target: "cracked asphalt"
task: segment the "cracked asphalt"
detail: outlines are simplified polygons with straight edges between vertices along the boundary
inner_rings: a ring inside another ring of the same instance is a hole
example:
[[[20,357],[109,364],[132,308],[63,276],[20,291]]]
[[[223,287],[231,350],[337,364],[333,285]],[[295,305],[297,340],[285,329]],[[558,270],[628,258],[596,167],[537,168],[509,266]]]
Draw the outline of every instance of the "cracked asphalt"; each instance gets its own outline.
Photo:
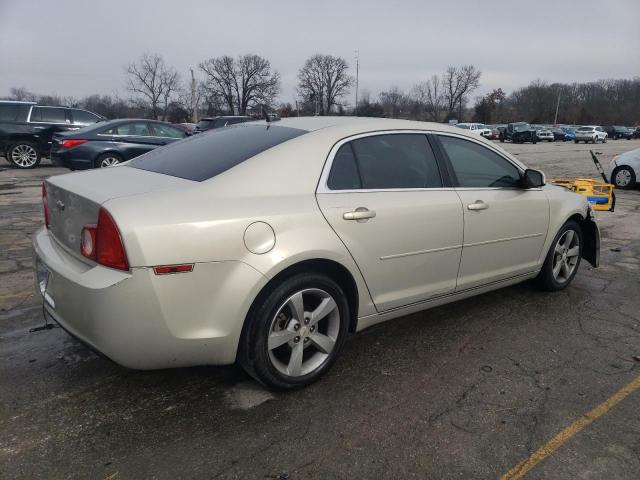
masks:
[[[28,329],[42,324],[41,306],[33,288],[30,235],[41,225],[40,184],[44,177],[65,172],[46,164],[33,171],[12,170],[0,159],[0,473],[1,478],[138,478],[307,479],[398,478],[479,479],[499,478],[567,426],[640,375],[640,190],[619,192],[616,213],[598,213],[602,234],[602,268],[592,269],[584,261],[572,286],[561,293],[543,293],[526,283],[382,324],[351,337],[335,367],[318,383],[301,391],[278,395],[261,389],[237,367],[206,367],[148,372],[126,370],[87,350],[59,328],[32,333]],[[529,479],[637,479],[640,468],[640,391],[635,392],[574,436],[525,475]],[[505,146],[531,167],[544,169],[548,176],[598,176],[587,151],[594,146],[555,143]],[[596,146],[605,165],[615,154],[640,146],[640,141],[620,141]]]

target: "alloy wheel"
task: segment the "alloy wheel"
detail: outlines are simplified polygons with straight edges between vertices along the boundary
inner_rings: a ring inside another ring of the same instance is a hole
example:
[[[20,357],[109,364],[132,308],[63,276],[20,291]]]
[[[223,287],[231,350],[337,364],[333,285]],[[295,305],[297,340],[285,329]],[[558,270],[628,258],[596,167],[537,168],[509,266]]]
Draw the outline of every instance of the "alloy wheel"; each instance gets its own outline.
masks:
[[[33,146],[26,144],[20,144],[13,148],[11,152],[11,161],[18,166],[22,168],[28,168],[34,166],[37,162],[38,155],[36,150]]]
[[[329,359],[331,353],[335,347],[339,335],[341,318],[338,306],[333,297],[324,290],[313,288],[299,291],[287,299],[277,311],[270,324],[268,340],[268,348],[269,358],[272,364],[280,373],[292,377],[299,377],[310,374],[324,365]]]
[[[111,156],[110,156],[103,158],[100,163],[100,168],[102,168],[114,166],[119,164],[120,162],[119,158]]]
[[[580,239],[578,234],[573,230],[567,230],[558,240],[555,246],[554,251],[553,265],[552,270],[555,280],[560,283],[565,283],[570,279],[576,268],[578,263],[580,251]]]

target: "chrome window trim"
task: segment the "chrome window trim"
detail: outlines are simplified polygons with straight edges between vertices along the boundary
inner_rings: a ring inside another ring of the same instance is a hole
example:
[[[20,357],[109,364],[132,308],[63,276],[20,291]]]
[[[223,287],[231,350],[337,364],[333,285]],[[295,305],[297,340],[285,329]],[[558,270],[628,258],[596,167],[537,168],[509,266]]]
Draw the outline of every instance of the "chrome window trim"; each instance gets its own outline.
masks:
[[[333,190],[328,187],[328,182],[329,176],[336,153],[344,144],[357,139],[390,134],[411,134],[426,135],[434,132],[431,130],[405,129],[400,130],[384,130],[374,131],[356,134],[346,137],[335,143],[329,152],[322,171],[316,192],[318,194],[324,194],[329,193],[333,194],[348,193],[396,192],[420,191],[453,190],[452,188],[441,187],[427,188],[400,188],[378,189],[361,189],[339,190]]]
[[[375,131],[357,134],[346,137],[337,142],[331,149],[325,162],[315,194],[365,193],[384,192],[438,191],[473,190],[479,191],[496,190],[525,190],[517,187],[460,187],[406,188],[374,189],[363,189],[333,190],[328,187],[328,179],[335,156],[338,150],[347,142],[362,138],[387,134],[402,134],[443,135],[473,142],[495,153],[515,167],[522,174],[524,174],[524,169],[491,145],[487,145],[478,139],[452,132],[445,132],[433,130],[405,129],[401,130],[385,130]],[[540,191],[542,188],[531,188],[526,191]]]
[[[183,138],[169,137],[165,137],[150,135],[149,136],[145,135],[133,135],[115,134],[111,134],[99,133],[95,135],[98,136],[113,138],[126,138],[130,137],[147,138],[152,138],[169,139],[180,140]]]

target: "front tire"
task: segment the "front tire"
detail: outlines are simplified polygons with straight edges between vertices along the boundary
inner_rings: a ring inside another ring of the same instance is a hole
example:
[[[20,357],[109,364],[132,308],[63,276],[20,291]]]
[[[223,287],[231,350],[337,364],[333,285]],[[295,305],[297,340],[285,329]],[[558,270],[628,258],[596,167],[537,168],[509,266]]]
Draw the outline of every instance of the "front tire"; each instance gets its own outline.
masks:
[[[7,159],[16,167],[22,169],[29,169],[37,167],[40,163],[41,159],[41,154],[38,147],[35,143],[24,141],[12,143],[7,152]]]
[[[290,390],[303,387],[317,381],[334,363],[342,348],[347,335],[349,319],[349,306],[343,291],[335,281],[324,275],[310,272],[297,274],[287,279],[259,298],[248,314],[238,357],[239,362],[250,375],[269,388],[279,390]]]
[[[636,181],[636,177],[635,173],[633,169],[627,166],[620,166],[615,169],[612,173],[611,180],[615,187],[621,189],[631,189],[635,187]]]
[[[577,272],[581,261],[583,242],[582,231],[579,224],[573,220],[569,220],[562,227],[557,234],[552,243],[542,268],[537,278],[537,282],[540,288],[547,291],[556,291],[564,289],[571,283]]]

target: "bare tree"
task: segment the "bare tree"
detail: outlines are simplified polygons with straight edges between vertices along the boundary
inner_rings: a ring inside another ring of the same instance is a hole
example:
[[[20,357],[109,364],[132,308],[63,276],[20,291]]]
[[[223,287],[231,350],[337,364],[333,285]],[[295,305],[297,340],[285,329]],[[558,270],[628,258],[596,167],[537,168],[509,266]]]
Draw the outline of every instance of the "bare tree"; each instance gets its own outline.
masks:
[[[379,102],[384,112],[385,116],[393,118],[406,117],[408,113],[410,113],[412,100],[396,86],[395,86],[390,89],[379,93]]]
[[[437,122],[441,122],[441,115],[445,105],[445,101],[442,82],[440,77],[434,74],[431,78],[416,85],[413,90],[412,95],[417,103],[423,108],[428,119]]]
[[[305,101],[319,105],[316,112],[322,115],[329,115],[333,106],[340,106],[339,99],[349,93],[349,89],[354,84],[354,79],[348,73],[349,64],[342,58],[329,55],[315,54],[307,60],[298,73],[298,93]]]
[[[210,96],[220,98],[230,113],[237,112],[242,115],[246,114],[248,108],[261,104],[271,105],[280,91],[280,78],[278,72],[272,70],[270,62],[265,58],[252,54],[246,54],[235,59],[229,56],[224,56],[207,60],[199,65],[200,69],[207,75],[206,85]]]
[[[481,72],[474,65],[464,65],[466,66],[454,67],[452,66],[448,67],[443,76],[442,83],[444,87],[444,96],[449,115],[450,119],[458,108],[458,118],[461,119],[463,106],[472,92],[478,88]]]
[[[163,117],[166,117],[167,111],[172,95],[176,93],[180,87],[180,78],[178,73],[173,67],[167,66],[163,58],[156,54],[145,53],[141,57],[138,62],[131,62],[125,69],[127,76],[127,88],[132,92],[141,95],[150,105],[153,117],[158,120],[160,113],[161,104],[163,108]]]

